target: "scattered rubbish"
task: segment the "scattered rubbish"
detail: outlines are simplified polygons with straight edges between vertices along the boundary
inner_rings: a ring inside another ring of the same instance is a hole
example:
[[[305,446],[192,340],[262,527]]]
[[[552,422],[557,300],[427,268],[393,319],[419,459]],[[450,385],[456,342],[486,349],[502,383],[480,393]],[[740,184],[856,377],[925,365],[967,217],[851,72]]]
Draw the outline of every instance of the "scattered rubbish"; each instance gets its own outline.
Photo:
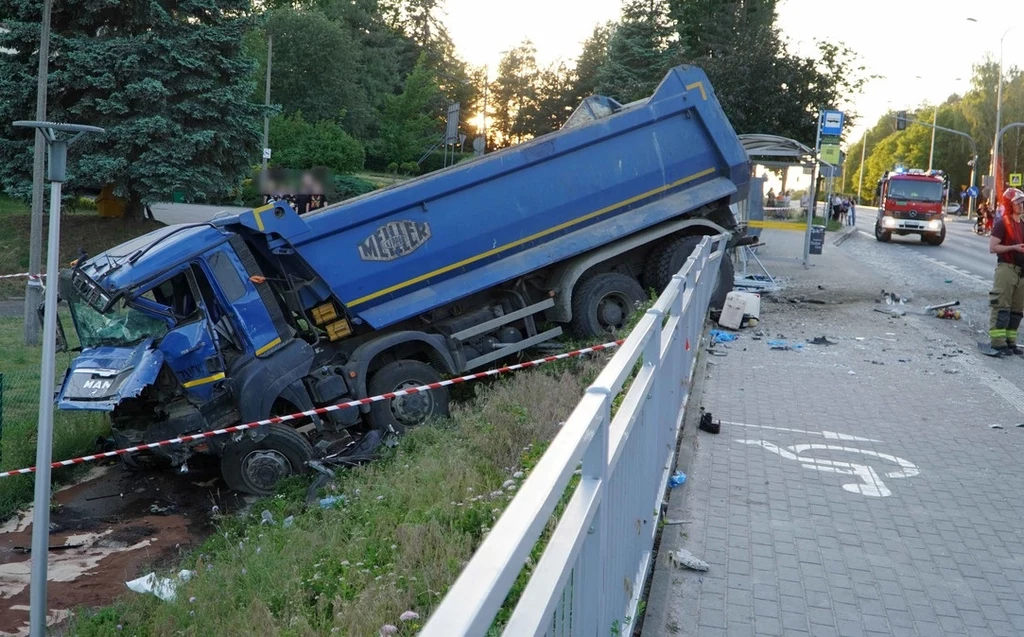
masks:
[[[283,528],[290,528],[294,523],[294,516],[289,516],[283,520]]]
[[[714,421],[711,412],[702,412],[701,419],[699,425],[699,429],[708,433],[715,434],[720,433],[721,427],[721,421]]]
[[[332,508],[335,504],[340,503],[344,504],[345,500],[344,496],[328,496],[319,500],[319,504],[321,508]]]
[[[718,320],[719,325],[728,329],[740,329],[743,322],[744,315],[748,314],[747,309],[747,299],[745,298],[748,293],[736,292],[728,292]]]
[[[1024,428],[1024,423],[1019,423],[1015,425],[1015,427],[1022,428]]]
[[[994,357],[999,357],[1003,354],[998,350],[994,349],[988,341],[978,341],[977,345],[980,351],[984,355]]]
[[[714,349],[709,349],[707,352],[713,356],[727,356],[728,352],[723,351]]]
[[[888,315],[893,318],[905,316],[906,310],[895,308],[890,309],[880,308],[874,308],[874,311],[877,312]]]
[[[897,342],[897,338],[888,338],[876,336],[875,335],[874,339],[890,342]]]
[[[944,373],[949,374],[959,374],[961,370],[957,369],[946,369],[945,368]]]
[[[867,339],[864,337],[855,337],[855,340],[860,341],[864,341]]]
[[[686,480],[686,474],[680,471],[678,471],[672,475],[668,481],[669,488],[675,488],[684,484]]]
[[[803,348],[803,344],[798,343],[790,344],[784,340],[772,340],[767,342],[771,350],[780,350],[801,351]]]
[[[936,311],[936,317],[942,319],[961,320],[961,313],[957,310],[952,309],[954,308],[943,308]]]
[[[880,361],[874,360],[870,360],[869,362],[874,365],[884,365],[885,363]]]
[[[946,278],[945,283],[950,284],[954,281],[951,279],[947,279]]]
[[[883,289],[881,292],[881,294],[884,299],[886,304],[891,305],[903,305],[911,299],[902,296],[892,292],[888,292]]]
[[[705,572],[709,571],[709,564],[698,558],[688,551],[684,549],[679,549],[676,551],[668,554],[668,559],[669,563],[678,568],[685,568],[698,571]]]
[[[173,505],[166,506],[162,507],[155,503],[150,506],[150,512],[155,514],[162,515],[166,515],[173,511]]]
[[[733,342],[738,338],[737,334],[720,330],[711,330],[710,334],[714,343],[720,343]]]
[[[998,424],[991,424],[989,427],[992,429],[1004,429],[1004,426],[1001,424],[996,423]]]
[[[850,370],[846,373],[848,373],[848,375],[856,375],[856,372],[854,370]]]
[[[170,578],[158,578],[154,572],[136,579],[126,582],[129,589],[138,593],[152,593],[162,600],[170,602],[175,600],[177,583],[190,581],[191,577],[195,575],[195,571],[183,570],[178,573],[178,582],[174,580]]]
[[[813,339],[809,339],[807,343],[818,345],[824,345],[829,346],[838,344],[838,341],[831,340],[824,335],[822,336],[816,337]]]
[[[269,510],[263,510],[261,514],[261,525],[265,524],[274,525],[275,522],[271,513]]]

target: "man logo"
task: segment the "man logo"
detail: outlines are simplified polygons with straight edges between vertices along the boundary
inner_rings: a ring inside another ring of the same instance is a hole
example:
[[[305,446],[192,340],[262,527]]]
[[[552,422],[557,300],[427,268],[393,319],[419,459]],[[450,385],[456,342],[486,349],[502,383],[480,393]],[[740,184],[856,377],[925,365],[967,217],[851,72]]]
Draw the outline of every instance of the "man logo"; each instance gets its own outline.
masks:
[[[88,380],[83,383],[83,389],[103,390],[108,389],[112,386],[112,381],[108,380],[98,380]]]
[[[365,261],[390,261],[409,255],[431,238],[431,231],[428,223],[411,221],[392,221],[381,226],[358,246],[360,258]]]

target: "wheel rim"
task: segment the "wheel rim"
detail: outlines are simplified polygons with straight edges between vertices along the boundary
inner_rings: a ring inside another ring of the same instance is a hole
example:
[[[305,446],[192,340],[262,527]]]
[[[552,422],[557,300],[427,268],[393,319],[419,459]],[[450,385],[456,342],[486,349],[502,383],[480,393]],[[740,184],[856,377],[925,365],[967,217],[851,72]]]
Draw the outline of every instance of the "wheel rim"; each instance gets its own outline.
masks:
[[[414,427],[423,423],[433,414],[435,405],[431,390],[416,393],[394,398],[390,402],[390,408],[393,418],[404,427]],[[421,386],[425,384],[421,381],[410,379],[399,384],[394,388],[395,392]]]
[[[630,314],[630,309],[632,305],[632,300],[620,293],[613,293],[607,295],[600,300],[597,309],[597,316],[598,322],[605,331],[609,331],[622,328]]]
[[[292,463],[284,454],[276,450],[268,449],[262,449],[253,451],[246,455],[242,462],[242,475],[248,485],[255,490],[263,492],[272,490],[276,484],[293,473]]]

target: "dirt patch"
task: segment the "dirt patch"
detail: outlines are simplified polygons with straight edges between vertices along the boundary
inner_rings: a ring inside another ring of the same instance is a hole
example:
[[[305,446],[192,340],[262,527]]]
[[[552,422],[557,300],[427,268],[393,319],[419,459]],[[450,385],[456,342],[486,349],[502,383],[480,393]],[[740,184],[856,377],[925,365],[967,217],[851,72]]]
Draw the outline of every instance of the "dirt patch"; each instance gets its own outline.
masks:
[[[104,606],[128,591],[125,583],[155,568],[176,563],[182,553],[194,547],[214,530],[212,512],[215,505],[221,515],[245,506],[244,498],[224,488],[214,464],[195,465],[188,474],[130,471],[121,464],[99,468],[83,481],[61,490],[53,497],[56,505],[51,514],[48,572],[49,621],[54,624],[64,621],[77,606]],[[0,635],[28,635],[30,554],[33,514],[24,511],[0,527]]]

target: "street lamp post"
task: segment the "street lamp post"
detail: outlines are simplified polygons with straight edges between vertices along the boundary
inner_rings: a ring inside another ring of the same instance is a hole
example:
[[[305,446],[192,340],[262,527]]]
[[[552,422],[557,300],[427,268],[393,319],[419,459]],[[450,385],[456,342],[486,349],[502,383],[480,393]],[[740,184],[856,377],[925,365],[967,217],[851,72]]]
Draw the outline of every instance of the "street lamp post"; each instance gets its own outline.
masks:
[[[48,177],[51,184],[43,332],[42,337],[43,348],[41,366],[35,483],[34,490],[34,515],[31,551],[30,586],[30,637],[46,637],[46,624],[47,575],[49,540],[49,510],[51,491],[51,475],[55,373],[58,289],[61,186],[66,177],[67,148],[84,133],[105,133],[103,128],[73,124],[61,124],[38,121],[17,121],[12,124],[17,127],[33,128],[43,135],[48,147]],[[56,132],[78,133],[70,139],[57,139]]]
[[[1000,39],[999,72],[997,83],[995,137],[993,142],[991,171],[994,182],[990,198],[990,203],[994,210],[997,203],[998,191],[1001,186],[996,180],[1000,175],[1002,167],[999,157],[999,150],[1001,119],[1002,92],[1004,65],[1004,43],[1006,35],[1016,27],[1011,25],[1005,30]],[[967,21],[977,23],[977,19],[968,16]]]
[[[1003,63],[1004,59],[1003,54],[1005,36],[1015,27],[1011,26],[1003,33],[1000,39],[1000,51],[999,74],[997,85],[995,132],[995,136],[993,144],[993,167],[992,172],[994,180],[1001,176],[1002,168],[999,152],[1002,98],[1003,74],[1004,70]],[[991,204],[994,210],[996,204],[997,196],[997,192],[1002,186],[995,180],[991,195]]]

